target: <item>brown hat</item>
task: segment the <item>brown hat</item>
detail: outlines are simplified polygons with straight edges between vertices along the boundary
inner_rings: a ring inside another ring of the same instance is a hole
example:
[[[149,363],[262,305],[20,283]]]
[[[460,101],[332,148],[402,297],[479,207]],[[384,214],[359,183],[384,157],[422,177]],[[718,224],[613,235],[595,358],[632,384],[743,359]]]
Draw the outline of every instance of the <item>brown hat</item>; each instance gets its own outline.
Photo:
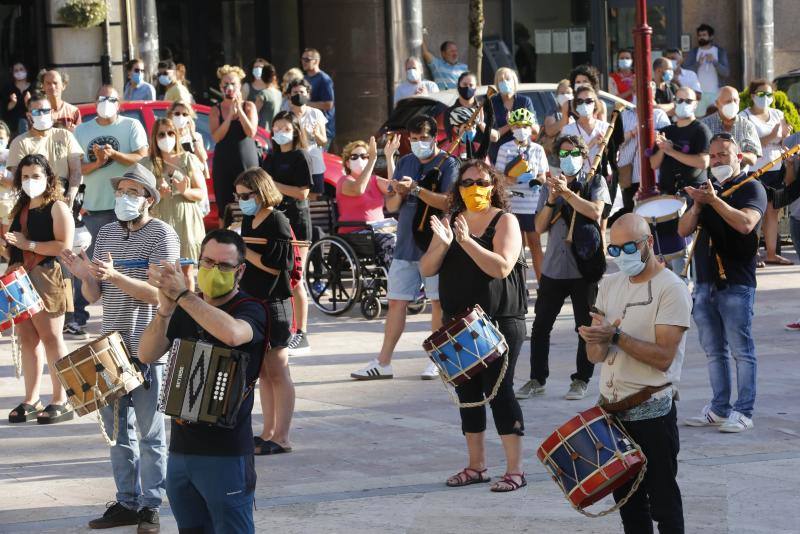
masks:
[[[152,172],[142,165],[137,163],[127,168],[124,174],[120,177],[111,178],[111,183],[115,190],[121,180],[130,180],[142,184],[150,195],[154,198],[154,205],[160,201],[160,195],[156,186],[156,179]]]

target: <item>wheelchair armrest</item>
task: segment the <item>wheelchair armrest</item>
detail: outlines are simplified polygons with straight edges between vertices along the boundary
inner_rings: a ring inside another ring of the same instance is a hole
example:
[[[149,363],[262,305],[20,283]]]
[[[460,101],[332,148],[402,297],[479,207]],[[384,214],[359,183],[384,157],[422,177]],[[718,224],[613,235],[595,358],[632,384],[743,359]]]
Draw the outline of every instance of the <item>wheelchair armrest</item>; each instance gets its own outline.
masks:
[[[334,225],[337,230],[342,227],[347,228],[356,228],[371,229],[371,228],[366,221],[337,221]]]

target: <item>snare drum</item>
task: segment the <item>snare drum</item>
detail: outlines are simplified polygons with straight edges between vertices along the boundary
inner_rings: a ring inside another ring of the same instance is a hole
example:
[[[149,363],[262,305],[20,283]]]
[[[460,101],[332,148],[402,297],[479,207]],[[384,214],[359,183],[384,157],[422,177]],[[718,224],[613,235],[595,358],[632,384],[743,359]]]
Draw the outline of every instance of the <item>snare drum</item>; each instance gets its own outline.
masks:
[[[144,381],[141,373],[132,360],[119,333],[112,332],[69,354],[55,363],[57,377],[69,396],[70,403],[78,414],[82,416],[93,412],[104,406],[108,405],[141,385]]]
[[[43,302],[23,267],[20,267],[0,278],[0,332],[31,317],[44,309]]]
[[[439,370],[444,381],[454,386],[464,383],[488,367],[490,363],[504,355],[509,348],[503,335],[477,304],[474,308],[470,308],[458,315],[427,338],[423,343],[423,347]]]
[[[639,202],[634,209],[634,212],[642,217],[649,223],[654,239],[654,251],[666,262],[684,256],[687,244],[685,239],[678,234],[678,222],[686,208],[686,200],[677,196],[665,195],[659,195]]]
[[[551,434],[539,447],[537,456],[550,472],[553,479],[573,506],[580,510],[598,501],[641,473],[647,461],[641,450],[608,413],[598,405],[576,415]]]

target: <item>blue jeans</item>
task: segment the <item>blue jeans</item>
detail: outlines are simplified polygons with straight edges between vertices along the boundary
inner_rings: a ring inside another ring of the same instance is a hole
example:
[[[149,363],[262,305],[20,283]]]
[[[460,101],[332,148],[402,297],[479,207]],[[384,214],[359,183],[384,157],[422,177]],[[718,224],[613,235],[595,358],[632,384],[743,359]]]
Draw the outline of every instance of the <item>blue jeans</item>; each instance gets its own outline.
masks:
[[[150,364],[151,384],[148,390],[141,386],[119,399],[119,427],[116,445],[110,448],[110,456],[114,478],[117,489],[116,500],[129,509],[137,510],[141,507],[158,508],[164,498],[166,485],[165,481],[167,472],[165,422],[163,414],[157,410],[158,401],[164,368],[164,364]],[[100,410],[107,433],[111,436],[114,423],[113,404]],[[137,439],[136,426],[142,439]]]
[[[93,254],[96,239],[101,227],[117,220],[114,210],[105,210],[87,213],[83,218],[85,224],[92,237],[92,242],[86,252],[87,256],[91,259]],[[74,289],[74,312],[66,317],[66,323],[75,322],[80,325],[84,325],[88,322],[89,314],[86,308],[89,304],[83,296],[81,290],[81,281],[75,276],[73,281]]]
[[[693,316],[698,328],[700,342],[707,356],[710,381],[713,395],[711,409],[718,416],[727,417],[732,409],[748,417],[752,417],[756,393],[756,375],[757,365],[754,340],[752,336],[752,322],[755,293],[755,288],[741,285],[731,285],[719,291],[713,284],[699,283],[695,285]],[[730,404],[732,386],[731,365],[731,354],[735,363],[738,395],[734,406]]]
[[[789,221],[789,225],[791,238],[797,255],[800,257],[800,220],[790,216]]]
[[[254,533],[253,511],[256,477],[253,455],[239,456],[205,456],[170,452],[167,474],[167,491],[172,511],[181,532],[201,534]]]

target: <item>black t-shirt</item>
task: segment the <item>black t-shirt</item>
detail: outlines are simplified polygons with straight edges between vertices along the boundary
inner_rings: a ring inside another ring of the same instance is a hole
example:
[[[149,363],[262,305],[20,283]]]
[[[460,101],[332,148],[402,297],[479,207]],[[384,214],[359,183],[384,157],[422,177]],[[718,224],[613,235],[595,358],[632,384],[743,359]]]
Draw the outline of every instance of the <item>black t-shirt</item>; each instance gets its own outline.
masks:
[[[310,161],[305,151],[299,149],[286,152],[276,151],[272,151],[261,166],[268,172],[275,182],[291,186],[312,188],[313,184]],[[290,200],[286,195],[283,200]]]
[[[248,247],[261,255],[260,260],[263,265],[280,271],[279,275],[274,275],[248,262],[240,284],[241,289],[254,297],[266,300],[282,300],[291,297],[290,274],[293,264],[293,247],[290,241],[292,237],[290,223],[287,217],[277,210],[273,210],[271,214],[255,228],[252,227],[254,217],[245,215],[242,220],[241,233],[243,237],[267,238],[267,244],[247,244]]]
[[[241,406],[236,426],[231,429],[212,426],[204,423],[178,423],[173,418],[171,428],[170,451],[186,454],[217,456],[239,456],[253,454],[254,447],[252,430],[251,417],[255,394],[253,389]],[[231,314],[234,318],[243,320],[250,324],[253,330],[253,337],[250,343],[231,348],[251,354],[246,373],[248,384],[257,380],[264,351],[264,344],[267,319],[264,306],[245,293],[240,291],[235,297],[220,307]],[[204,339],[212,345],[226,346],[209,334],[202,331],[201,327],[182,309],[178,308],[171,319],[166,334],[171,343],[176,339]],[[252,300],[240,302],[248,298]]]
[[[668,104],[673,103],[675,98],[675,94],[677,90],[676,86],[671,83],[666,83],[663,89],[657,87],[655,93],[655,102],[658,104]]]
[[[715,256],[719,254],[728,284],[756,287],[756,263],[758,236],[761,223],[748,235],[741,234],[729,226],[713,208],[706,206],[701,213],[700,224],[703,229],[699,234],[694,256],[698,283],[715,283],[719,281],[718,264]],[[763,215],[767,207],[767,200],[765,188],[758,180],[752,180],[740,186],[728,197],[723,199],[735,209],[751,208]],[[717,191],[719,196],[747,178],[742,174],[736,178],[729,180]],[[709,248],[709,236],[714,246]]]
[[[669,156],[665,155],[659,171],[659,189],[666,194],[675,194],[687,186],[696,186],[706,182],[706,170],[688,166]],[[672,142],[675,149],[687,154],[693,154],[708,153],[712,133],[705,124],[696,120],[686,126],[680,127],[673,124],[660,130]]]

